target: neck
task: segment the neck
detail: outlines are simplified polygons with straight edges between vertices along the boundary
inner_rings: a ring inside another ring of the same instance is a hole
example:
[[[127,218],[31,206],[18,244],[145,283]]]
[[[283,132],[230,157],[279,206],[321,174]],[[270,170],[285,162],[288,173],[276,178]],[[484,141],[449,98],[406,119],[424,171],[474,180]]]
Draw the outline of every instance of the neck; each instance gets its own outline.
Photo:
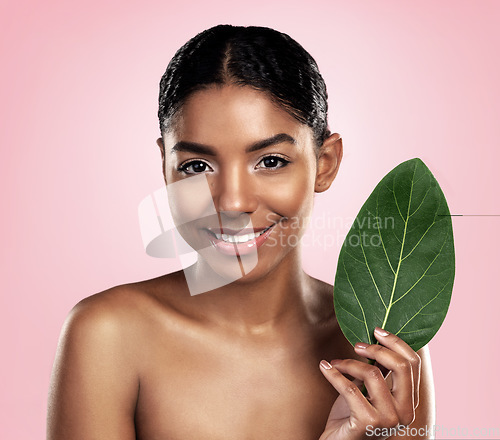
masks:
[[[245,277],[226,285],[193,297],[193,302],[198,302],[198,307],[209,320],[242,333],[251,334],[265,333],[287,325],[297,326],[297,323],[307,320],[306,295],[310,288],[311,278],[302,270],[300,258],[300,248],[296,247],[280,262],[279,266],[271,269],[260,278]],[[200,272],[200,266],[192,269]]]

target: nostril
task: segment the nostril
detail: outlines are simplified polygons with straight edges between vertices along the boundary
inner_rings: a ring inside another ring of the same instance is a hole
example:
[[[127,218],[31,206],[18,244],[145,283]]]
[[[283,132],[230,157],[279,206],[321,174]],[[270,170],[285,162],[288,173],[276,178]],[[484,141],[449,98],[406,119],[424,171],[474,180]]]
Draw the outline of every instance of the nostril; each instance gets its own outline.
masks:
[[[247,213],[239,211],[218,211],[219,219],[219,223],[221,228],[227,228],[235,230],[240,230],[252,226],[250,217]]]
[[[254,197],[248,197],[244,198],[236,197],[228,198],[230,197],[221,197],[214,200],[215,206],[217,211],[225,213],[229,217],[233,218],[238,216],[244,213],[250,213],[255,211],[257,207],[258,203]]]
[[[224,216],[232,218],[236,218],[243,214],[245,214],[245,212],[241,211],[226,211],[222,210],[218,212],[223,216]]]

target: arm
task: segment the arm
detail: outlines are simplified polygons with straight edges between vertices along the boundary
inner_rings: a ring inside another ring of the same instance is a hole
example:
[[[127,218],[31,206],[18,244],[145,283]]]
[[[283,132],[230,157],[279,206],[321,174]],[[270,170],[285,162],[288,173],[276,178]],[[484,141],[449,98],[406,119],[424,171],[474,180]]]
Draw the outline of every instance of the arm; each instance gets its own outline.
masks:
[[[123,317],[119,317],[101,303],[87,299],[80,303],[72,310],[63,327],[54,365],[51,381],[48,410],[47,440],[71,439],[76,440],[104,439],[109,440],[135,440],[134,414],[138,391],[138,377],[128,339],[124,334]]]
[[[355,349],[357,354],[376,361],[380,365],[390,371],[389,380],[385,380],[380,369],[375,366],[352,359],[334,360],[330,365],[322,360],[321,371],[340,394],[331,411],[326,428],[320,440],[367,439],[413,439],[422,439],[433,438],[434,410],[434,392],[430,359],[427,346],[415,353],[406,343],[396,336],[387,332],[374,333],[379,345],[356,344]],[[364,383],[368,391],[369,398],[364,397],[356,384],[345,377],[345,373]]]

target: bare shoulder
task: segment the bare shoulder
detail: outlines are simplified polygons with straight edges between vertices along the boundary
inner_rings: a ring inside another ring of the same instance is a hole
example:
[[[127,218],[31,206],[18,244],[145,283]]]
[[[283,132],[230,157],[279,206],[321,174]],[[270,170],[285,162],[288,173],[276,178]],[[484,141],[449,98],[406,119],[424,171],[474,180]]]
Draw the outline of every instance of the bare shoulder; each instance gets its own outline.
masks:
[[[107,329],[108,334],[113,331],[132,327],[143,319],[150,319],[154,313],[165,312],[174,308],[176,303],[182,295],[184,281],[181,271],[151,279],[119,285],[94,294],[85,298],[75,305],[68,315],[67,324],[74,326],[97,326],[101,330]]]
[[[153,279],[127,284],[119,285],[94,294],[78,302],[69,313],[62,328],[56,359],[55,368],[63,364],[59,359],[64,358],[66,365],[68,359],[81,360],[94,358],[102,363],[107,359],[112,363],[119,358],[121,362],[133,362],[137,357],[138,351],[154,326],[155,322],[160,320],[159,316],[171,313],[175,309],[169,304],[175,304],[175,298],[179,289],[180,279],[179,274],[171,274]],[[127,371],[137,371],[136,367]]]
[[[144,359],[148,345],[157,334],[166,329],[166,324],[177,321],[180,314],[185,282],[181,271],[144,281],[115,286],[87,297],[75,305],[66,318],[61,334],[56,361],[57,367],[59,358],[64,357],[66,364],[69,358],[77,356],[99,359],[99,363],[108,360],[110,364],[118,360],[117,368],[127,364],[127,374],[140,374],[140,358]],[[167,336],[169,332],[162,332]]]
[[[155,279],[117,286],[84,298],[70,311],[62,330],[53,370],[50,388],[47,430],[47,438],[51,440],[70,438],[101,438],[126,440],[135,438],[134,415],[139,393],[139,386],[144,360],[148,358],[148,343],[153,335],[158,334],[158,323],[173,309],[168,305],[177,294],[179,279],[178,274]]]
[[[434,425],[436,416],[435,399],[435,391],[433,374],[430,351],[428,345],[427,345],[417,351],[421,361],[421,369],[419,389],[419,400],[415,416],[415,424],[430,427]]]

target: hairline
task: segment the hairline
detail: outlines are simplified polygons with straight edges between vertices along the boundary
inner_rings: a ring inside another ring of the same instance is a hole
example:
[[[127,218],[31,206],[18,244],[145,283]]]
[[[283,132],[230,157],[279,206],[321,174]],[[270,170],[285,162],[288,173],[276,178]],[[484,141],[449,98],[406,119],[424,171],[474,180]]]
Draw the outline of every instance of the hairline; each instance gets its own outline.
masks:
[[[243,83],[239,81],[230,80],[228,76],[224,75],[224,82],[215,82],[207,84],[201,84],[193,89],[179,104],[167,122],[167,118],[166,116],[162,122],[164,129],[161,133],[162,139],[164,140],[164,134],[172,133],[175,129],[183,112],[183,108],[188,101],[196,94],[201,91],[217,89],[221,90],[225,87],[235,86],[241,88],[248,87],[265,95],[276,109],[283,111],[286,113],[296,121],[307,127],[310,131],[312,140],[316,154],[321,147],[317,142],[315,135],[314,129],[298,118],[292,106],[287,106],[284,102],[268,91],[248,83]],[[327,128],[326,135],[329,131],[327,126]]]

